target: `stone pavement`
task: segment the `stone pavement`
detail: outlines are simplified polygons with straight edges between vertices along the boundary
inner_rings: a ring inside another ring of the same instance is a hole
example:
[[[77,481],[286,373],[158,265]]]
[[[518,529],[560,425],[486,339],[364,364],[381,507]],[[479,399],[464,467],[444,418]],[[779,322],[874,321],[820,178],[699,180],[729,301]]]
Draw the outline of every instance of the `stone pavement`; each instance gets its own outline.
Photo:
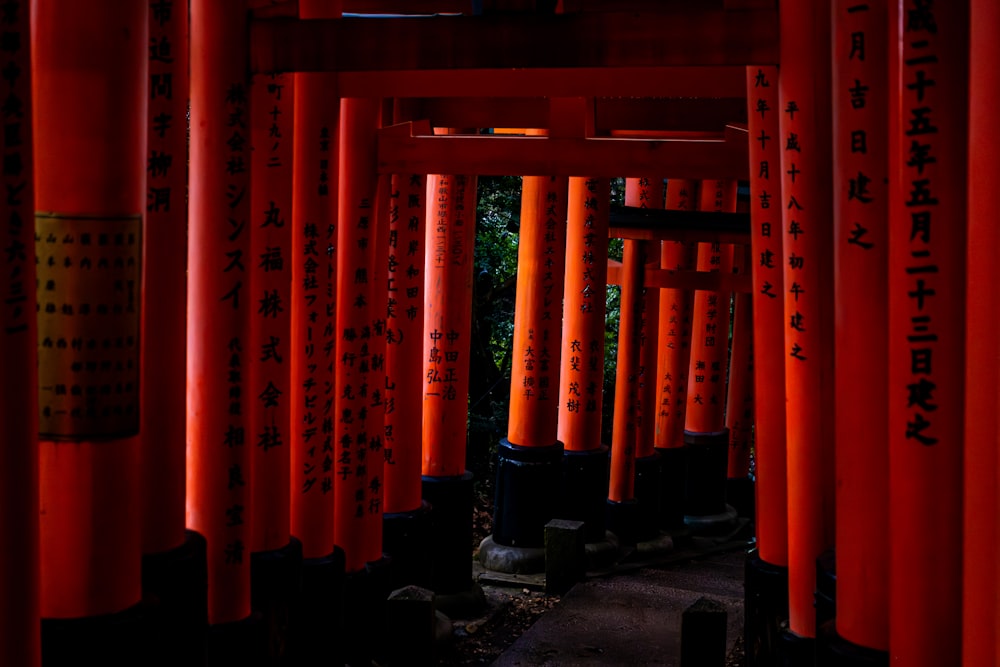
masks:
[[[735,644],[742,641],[744,560],[748,544],[735,542],[703,552],[676,553],[658,562],[622,564],[604,576],[590,576],[567,592],[555,607],[543,615],[493,663],[494,667],[595,665],[680,667],[681,612],[703,596],[721,603],[727,611],[727,655],[733,654]]]

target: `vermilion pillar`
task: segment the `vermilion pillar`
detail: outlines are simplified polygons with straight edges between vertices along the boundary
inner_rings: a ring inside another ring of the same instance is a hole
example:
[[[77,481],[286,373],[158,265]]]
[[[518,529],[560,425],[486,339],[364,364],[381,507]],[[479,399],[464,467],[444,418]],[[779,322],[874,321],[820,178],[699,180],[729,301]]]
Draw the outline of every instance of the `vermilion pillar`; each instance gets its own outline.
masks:
[[[1000,312],[1000,290],[982,288],[993,283],[992,273],[1000,263],[1000,233],[994,212],[995,185],[1000,177],[1000,136],[996,131],[993,111],[1000,102],[1000,75],[994,65],[1000,55],[1000,49],[991,26],[1000,25],[1000,7],[997,3],[973,0],[970,10],[969,108],[968,229],[966,297],[965,451],[963,581],[963,663],[995,667],[1000,657],[996,631],[1000,622],[996,590],[998,558],[996,520],[998,508],[997,479],[998,452],[1000,445],[999,393],[1000,379],[1000,341],[995,323],[996,312]]]
[[[863,654],[864,648],[885,651],[888,647],[887,583],[888,579],[888,439],[886,382],[888,373],[886,338],[888,297],[886,292],[888,237],[888,147],[886,142],[888,115],[887,72],[887,4],[875,3],[858,8],[855,2],[837,0],[834,4],[833,84],[834,244],[835,333],[836,495],[836,634],[846,642],[836,650]]]
[[[692,293],[686,290],[675,288],[660,288],[659,293],[659,323],[657,371],[657,402],[655,447],[661,458],[660,503],[660,526],[668,530],[684,529],[684,490],[686,475],[686,450],[684,446],[684,426],[687,402],[686,397],[690,354]],[[666,210],[695,210],[698,200],[698,180],[670,179],[667,184],[664,206]],[[661,241],[660,256],[660,267],[665,270],[689,270],[693,268],[695,246],[683,241]]]
[[[38,266],[39,412],[41,489],[41,614],[48,619],[62,619],[119,614],[140,602],[140,504],[139,413],[141,216],[144,206],[147,14],[147,4],[122,0],[79,4],[36,3],[32,12],[36,188],[35,199]],[[66,650],[78,659],[105,641],[120,641],[134,648],[127,635],[135,632],[134,626],[112,639],[110,627],[73,637],[73,625],[53,624],[51,660],[58,661]],[[24,123],[28,110],[22,106],[12,113]],[[20,168],[30,175],[30,160]]]
[[[377,182],[374,149],[380,109],[375,99],[350,99],[341,102],[341,140],[337,277],[336,282],[336,352],[334,358],[334,427],[337,464],[335,542],[345,550],[347,572],[361,572],[367,563],[381,559],[381,477],[384,410],[383,385],[372,382],[372,375],[384,362],[384,313],[374,309],[375,292],[379,286],[375,277],[378,244],[386,240],[377,236],[378,220],[375,209]]]
[[[787,510],[784,315],[782,246],[782,206],[779,131],[778,71],[776,67],[747,67],[750,168],[751,263],[753,290],[754,385],[755,517],[757,548],[748,555],[746,567],[746,634],[748,665],[772,665],[776,659],[779,628],[788,615],[787,572]]]
[[[301,574],[301,542],[290,537],[290,505],[291,389],[292,233],[291,216],[293,188],[293,118],[294,80],[291,74],[255,74],[251,87],[251,140],[253,147],[251,164],[249,293],[252,297],[248,337],[251,354],[247,364],[251,404],[248,427],[251,438],[251,477],[233,481],[249,486],[252,497],[251,554],[252,608],[262,615],[269,636],[281,639],[269,643],[269,654],[274,660],[284,656],[287,643],[289,607],[296,598]]]
[[[219,3],[201,0],[191,5],[191,125],[192,129],[189,196],[188,323],[188,523],[208,539],[209,623],[230,624],[250,615],[250,557],[251,496],[249,487],[239,481],[251,479],[249,417],[256,406],[246,369],[253,351],[247,332],[251,308],[257,305],[250,289],[250,228],[253,223],[250,188],[250,112],[249,83],[246,69],[247,39],[247,14],[245,2]]]
[[[508,435],[501,441],[499,451],[493,539],[497,544],[520,547],[540,547],[543,543],[545,523],[557,515],[584,521],[588,541],[596,541],[604,537],[604,490],[588,495],[576,491],[593,467],[589,454],[563,456],[563,445],[558,439],[559,373],[565,255],[568,178],[530,175],[522,178],[516,302]],[[488,541],[480,551],[480,559],[491,569],[504,569],[505,561],[490,562]],[[558,490],[561,476],[570,491],[561,499]],[[529,135],[545,135],[545,130],[527,130]]]
[[[429,175],[427,181],[427,210],[425,286],[425,314],[423,340],[423,494],[432,507],[432,539],[436,544],[432,559],[432,588],[438,593],[452,593],[467,590],[472,584],[471,561],[468,557],[468,546],[471,541],[472,477],[465,467],[466,426],[469,382],[473,260],[476,217],[477,177],[461,175]]]
[[[303,555],[301,615],[291,621],[297,636],[291,648],[299,660],[326,660],[338,649],[325,639],[325,632],[338,625],[344,564],[343,550],[334,547],[334,487],[339,468],[340,445],[335,439],[333,370],[336,335],[334,331],[337,224],[340,104],[333,75],[322,73],[295,73],[293,85],[293,178],[291,210],[268,206],[270,226],[289,226],[291,231],[290,268],[290,350],[287,361],[290,367],[290,531],[302,544]],[[321,0],[299,0],[299,15],[301,19],[339,18],[340,3]],[[264,362],[275,361],[268,350],[260,350]]]
[[[969,3],[938,4],[906,1],[901,6],[900,67],[891,82],[900,89],[896,147],[898,168],[890,185],[889,270],[889,548],[889,646],[891,661],[916,667],[959,663],[961,655],[962,513],[965,355],[966,219]],[[926,545],[926,526],[935,525],[935,548]]]
[[[780,117],[778,142],[781,148],[784,283],[788,486],[790,649],[810,651],[811,642],[796,641],[815,636],[814,594],[816,587],[816,560],[822,552],[832,546],[833,474],[832,345],[832,222],[830,130],[830,46],[829,2],[780,6],[781,69],[778,81]]]
[[[20,195],[5,202],[0,215],[8,250],[0,271],[0,292],[4,305],[0,312],[0,365],[4,370],[1,409],[5,432],[0,444],[0,534],[10,536],[3,553],[3,572],[0,576],[0,625],[3,629],[0,644],[0,663],[36,667],[41,664],[40,645],[39,572],[37,335],[33,286],[36,271],[33,259],[34,231],[30,223],[34,214],[34,196],[32,136],[32,78],[30,10],[28,2],[15,2],[10,8],[10,21],[4,28],[16,37],[17,48],[0,58],[3,67],[17,73],[0,86],[4,99],[17,101],[22,111],[1,143],[4,163],[11,165],[2,173],[6,192],[16,192]]]
[[[414,426],[422,422],[423,398],[424,275],[427,190],[425,176],[420,174],[392,175],[388,214],[389,226],[387,275],[388,305],[386,316],[386,351],[384,473],[384,532],[385,550],[393,559],[394,578],[397,583],[429,585],[430,573],[429,544],[429,507],[422,499],[421,479],[422,463],[422,429]]]
[[[608,528],[627,544],[635,543],[640,533],[639,520],[635,498],[636,428],[636,406],[638,399],[639,340],[644,262],[639,240],[625,239],[623,249],[620,312],[617,353],[613,423],[608,501]]]
[[[688,459],[685,499],[685,522],[693,527],[704,530],[735,518],[735,512],[725,504],[725,490],[729,437],[725,427],[724,411],[728,358],[731,293],[699,290],[694,294],[691,351],[689,364],[684,436]],[[698,208],[703,211],[735,212],[737,183],[733,181],[717,180],[701,182]],[[697,271],[729,273],[732,269],[733,247],[715,242],[698,244]]]
[[[729,436],[729,449],[727,475],[727,498],[741,516],[751,516],[753,488],[749,477],[750,468],[751,441],[753,429],[753,386],[752,293],[743,292],[734,294],[732,334],[725,417],[725,423]],[[734,272],[744,274],[749,272],[747,246],[736,246],[734,250]]]
[[[656,536],[659,526],[661,459],[656,449],[657,400],[657,367],[658,355],[660,290],[648,287],[644,284],[639,300],[639,327],[638,336],[639,354],[637,372],[636,435],[635,450],[636,454],[635,497],[639,505],[639,524],[647,537]],[[665,192],[663,179],[655,177],[625,178],[625,205],[646,209],[663,209]],[[661,243],[643,241],[640,248],[645,270],[654,270],[661,267]]]

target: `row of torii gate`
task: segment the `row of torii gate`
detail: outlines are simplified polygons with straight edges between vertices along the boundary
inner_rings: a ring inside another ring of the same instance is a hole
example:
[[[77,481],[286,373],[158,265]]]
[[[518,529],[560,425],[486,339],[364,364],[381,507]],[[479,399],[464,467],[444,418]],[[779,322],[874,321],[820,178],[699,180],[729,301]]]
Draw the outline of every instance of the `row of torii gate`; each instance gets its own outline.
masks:
[[[510,426],[499,452],[494,547],[531,550],[554,515],[585,520],[590,541],[603,539],[604,521],[625,540],[732,519],[720,479],[746,477],[749,446],[728,448],[725,396],[750,383],[748,334],[753,333],[753,420],[757,545],[747,562],[748,653],[751,664],[995,665],[998,661],[996,540],[1000,293],[993,278],[1000,242],[989,204],[1000,152],[990,115],[998,102],[996,2],[722,0],[694,9],[672,2],[449,2],[206,0],[11,1],[0,4],[0,68],[4,118],[3,443],[0,447],[0,665],[62,664],[92,655],[108,664],[179,664],[206,658],[212,664],[353,661],[381,637],[380,608],[388,585],[412,577],[445,596],[470,589],[471,484],[464,466],[476,174],[523,174]],[[623,285],[613,443],[600,443],[605,290],[609,279]],[[627,209],[611,215],[608,178],[627,176]],[[693,336],[687,349],[671,319],[690,297]],[[738,180],[749,181],[749,235],[735,212]],[[626,238],[623,262],[608,267],[608,234]],[[543,128],[505,136],[471,134],[463,128]],[[728,302],[737,293],[732,360],[728,359]],[[836,546],[836,573],[822,557]],[[265,632],[250,612],[265,610]]]

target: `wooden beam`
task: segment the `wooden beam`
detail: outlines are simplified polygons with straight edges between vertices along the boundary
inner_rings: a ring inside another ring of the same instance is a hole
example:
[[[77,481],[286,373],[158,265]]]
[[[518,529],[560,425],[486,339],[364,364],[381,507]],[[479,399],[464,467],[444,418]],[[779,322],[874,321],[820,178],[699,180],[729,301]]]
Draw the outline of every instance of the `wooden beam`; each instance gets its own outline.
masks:
[[[711,140],[664,140],[609,138],[563,138],[507,136],[405,136],[395,127],[392,132],[380,132],[378,144],[378,173],[487,173],[493,175],[554,175],[608,177],[623,177],[661,174],[665,177],[702,179],[725,178],[746,178],[748,174],[748,147],[746,142]]]
[[[726,213],[653,209],[642,209],[634,207],[614,207],[610,214],[609,235],[613,237],[655,241],[666,240],[693,242],[714,242],[740,244],[748,244],[750,240],[750,219],[747,213]]]
[[[727,292],[743,292],[748,293],[752,291],[752,282],[750,274],[736,274],[721,272],[711,272],[687,270],[648,269],[644,270],[644,286],[652,288],[670,288]],[[609,261],[607,278],[608,284],[619,285],[621,281],[621,263]]]
[[[739,66],[778,63],[776,11],[761,11],[686,10],[663,12],[589,12],[570,14],[500,14],[489,16],[454,16],[371,18],[347,18],[324,20],[267,19],[251,22],[252,64],[254,71],[333,72],[361,72],[426,70],[534,68],[702,66]]]

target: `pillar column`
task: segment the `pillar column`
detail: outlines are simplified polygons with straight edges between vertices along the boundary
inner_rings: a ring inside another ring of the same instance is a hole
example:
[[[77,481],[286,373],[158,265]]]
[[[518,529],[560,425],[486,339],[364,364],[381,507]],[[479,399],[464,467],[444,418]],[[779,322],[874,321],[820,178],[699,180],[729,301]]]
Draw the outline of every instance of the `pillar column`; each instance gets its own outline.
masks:
[[[606,312],[608,234],[610,195],[610,180],[600,178],[570,177],[568,183],[565,267],[557,429],[559,441],[564,445],[565,470],[562,490],[564,507],[575,506],[576,515],[563,512],[570,518],[583,518],[587,521],[588,543],[604,539],[605,517],[608,494],[608,447],[601,442],[602,399],[604,379],[604,336]]]
[[[751,442],[753,430],[753,368],[752,293],[742,292],[734,295],[732,334],[725,416],[725,423],[729,436],[726,498],[741,517],[753,518],[753,483],[750,473]],[[749,247],[741,245],[734,248],[734,273],[744,274],[749,273]]]
[[[0,663],[36,667],[41,665],[39,541],[38,396],[36,297],[31,285],[35,284],[34,239],[34,193],[32,137],[33,119],[30,3],[22,1],[11,4],[5,30],[16,37],[15,48],[0,58],[3,67],[15,73],[0,86],[4,99],[16,101],[22,110],[20,118],[11,118],[1,145],[5,167],[2,178],[7,192],[19,192],[19,196],[6,200],[0,212],[7,251],[0,273],[0,292],[4,304],[0,314],[0,366],[4,369],[0,418],[6,426],[0,446],[0,534],[7,536],[0,579],[0,623],[5,637],[0,644]]]
[[[292,294],[292,226],[286,222],[291,218],[293,182],[293,122],[294,74],[256,74],[250,89],[252,158],[251,162],[249,294],[252,298],[248,339],[248,376],[252,409],[248,424],[251,449],[251,479],[234,480],[235,484],[248,484],[252,495],[251,556],[252,608],[262,615],[266,631],[273,640],[268,646],[270,659],[283,659],[288,642],[289,615],[300,594],[302,544],[290,534],[291,471],[290,466],[291,429],[290,414],[292,399],[290,366]]]
[[[291,225],[291,302],[290,396],[290,531],[302,543],[303,559],[300,615],[292,619],[293,653],[300,660],[329,660],[331,655],[342,658],[339,642],[326,640],[330,627],[336,628],[334,637],[342,639],[344,552],[334,544],[334,483],[339,478],[341,446],[335,439],[334,391],[331,365],[335,363],[336,254],[332,249],[337,245],[340,102],[333,75],[325,73],[297,73],[293,75],[293,186],[291,211],[272,211],[272,225]],[[300,19],[339,18],[340,3],[321,0],[299,1]]]
[[[970,47],[968,99],[969,103],[968,208],[969,224],[967,245],[965,403],[963,582],[963,663],[995,667],[1000,659],[1000,647],[996,641],[1000,620],[997,604],[998,560],[996,519],[998,508],[997,484],[1000,443],[1000,391],[1000,345],[995,318],[1000,309],[1000,290],[983,288],[994,283],[994,271],[1000,264],[1000,231],[996,225],[994,189],[1000,178],[1000,147],[992,110],[1000,103],[1000,75],[993,65],[1000,56],[1000,48],[990,29],[1000,21],[1000,6],[992,2],[973,0],[970,7]]]
[[[220,3],[202,0],[191,4],[191,127],[196,129],[191,138],[189,216],[187,364],[188,524],[207,538],[208,583],[209,655],[211,664],[238,655],[248,657],[264,649],[250,619],[250,530],[252,515],[250,488],[238,481],[251,479],[250,413],[256,408],[247,370],[253,353],[247,329],[256,300],[250,290],[250,240],[252,220],[250,185],[250,95],[247,69],[247,8],[244,2]]]
[[[432,587],[438,594],[456,594],[472,589],[471,528],[472,498],[472,473],[466,470],[467,414],[469,383],[473,265],[476,219],[477,177],[462,175],[429,175],[427,181],[427,211],[425,284],[425,315],[423,337],[423,496],[432,506]],[[455,133],[448,130],[436,130],[437,133]]]
[[[658,383],[655,447],[661,458],[660,503],[660,527],[676,535],[686,531],[684,524],[684,490],[687,460],[683,434],[687,403],[686,394],[690,356],[692,295],[690,291],[674,288],[660,288],[659,293],[659,326],[657,371]],[[698,180],[670,179],[667,184],[664,206],[666,210],[694,210],[698,200]],[[678,241],[661,241],[660,268],[667,270],[689,270],[693,268],[695,245]]]
[[[724,412],[728,358],[731,293],[700,290],[694,294],[691,350],[688,373],[687,402],[684,429],[684,442],[687,449],[686,487],[684,503],[685,523],[694,530],[708,532],[728,527],[736,517],[735,510],[728,506],[725,499],[729,436],[725,427]],[[700,188],[699,209],[703,211],[736,212],[736,181],[702,181]],[[729,273],[732,269],[733,248],[730,244],[702,243],[698,244],[697,271]]]
[[[778,81],[780,118],[778,141],[781,153],[783,240],[787,433],[790,632],[785,635],[789,657],[813,652],[817,558],[833,544],[833,390],[831,381],[833,366],[832,257],[830,252],[832,231],[830,92],[830,3],[825,2],[780,6],[781,68]]]
[[[833,129],[835,343],[836,489],[836,626],[823,628],[820,652],[836,660],[835,664],[871,664],[872,659],[888,665],[888,620],[887,597],[888,567],[888,402],[885,390],[888,372],[886,339],[888,296],[882,286],[887,284],[888,218],[888,145],[882,138],[888,133],[887,52],[887,5],[879,3],[857,8],[855,2],[835,1],[832,86],[835,118]]]
[[[139,429],[141,232],[144,201],[147,63],[147,5],[141,2],[110,1],[56,6],[37,2],[32,13],[36,184],[35,207],[38,301],[38,355],[40,431],[41,601],[47,664],[92,659],[138,660],[142,630],[135,611],[141,597],[141,554]],[[167,94],[170,83],[162,79],[156,94]]]
[[[786,448],[784,313],[784,285],[782,257],[782,203],[779,133],[778,67],[747,67],[750,168],[751,259],[753,291],[754,385],[754,413],[756,477],[755,522],[757,548],[749,553],[746,564],[745,631],[749,667],[774,664],[777,659],[779,627],[788,617],[787,547],[788,529]]]
[[[899,106],[892,111],[897,165],[890,187],[889,260],[889,558],[889,648],[892,661],[917,667],[961,662],[962,572],[962,474],[964,419],[965,344],[966,234],[969,5],[966,1],[935,5],[907,0],[900,8],[901,23],[899,69],[892,72],[891,86],[899,89]],[[927,548],[927,526],[935,526],[935,545]]]
[[[345,552],[345,629],[349,659],[369,658],[376,649],[377,628],[369,620],[384,612],[382,605],[389,591],[382,555],[382,476],[384,456],[385,319],[387,299],[385,271],[388,255],[388,215],[379,216],[376,159],[376,134],[380,118],[380,99],[358,98],[341,100],[336,289],[336,347],[332,364],[334,391],[334,429],[337,452],[336,467],[334,540]]]
[[[141,310],[140,416],[142,483],[142,591],[151,613],[151,652],[158,652],[166,661],[186,662],[204,652],[204,633],[207,623],[206,546],[204,536],[185,529],[186,455],[186,353],[187,212],[186,199],[188,153],[186,124],[189,96],[189,39],[187,3],[171,4],[148,0],[149,29],[145,190],[146,200],[143,231],[142,286],[144,306]]]
[[[389,211],[388,304],[386,338],[386,354],[384,472],[384,528],[385,550],[393,558],[393,568],[399,584],[430,585],[429,505],[422,500],[421,476],[422,454],[422,430],[413,426],[422,422],[423,394],[423,345],[425,240],[427,195],[426,176],[421,174],[392,175]]]
[[[522,178],[516,297],[508,433],[500,442],[493,535],[481,547],[480,558],[489,568],[516,571],[545,569],[536,550],[544,546],[544,525],[556,515],[584,521],[587,541],[596,542],[604,538],[603,502],[605,494],[598,475],[594,475],[595,462],[589,452],[575,456],[564,450],[558,435],[559,377],[563,287],[564,283],[568,178],[530,175]],[[509,559],[492,559],[490,550],[500,544]],[[595,468],[606,471],[606,450]],[[559,496],[561,477],[571,491]],[[544,136],[547,130],[527,130],[527,135]]]
[[[657,395],[657,377],[660,289],[643,286],[640,302],[640,313],[638,339],[639,355],[637,371],[636,436],[636,462],[635,497],[639,506],[639,524],[646,539],[658,535],[660,499],[661,457],[656,449]],[[663,210],[665,193],[664,179],[656,177],[625,178],[625,202],[627,206]],[[645,270],[659,269],[661,261],[660,243],[645,241],[640,244]]]

